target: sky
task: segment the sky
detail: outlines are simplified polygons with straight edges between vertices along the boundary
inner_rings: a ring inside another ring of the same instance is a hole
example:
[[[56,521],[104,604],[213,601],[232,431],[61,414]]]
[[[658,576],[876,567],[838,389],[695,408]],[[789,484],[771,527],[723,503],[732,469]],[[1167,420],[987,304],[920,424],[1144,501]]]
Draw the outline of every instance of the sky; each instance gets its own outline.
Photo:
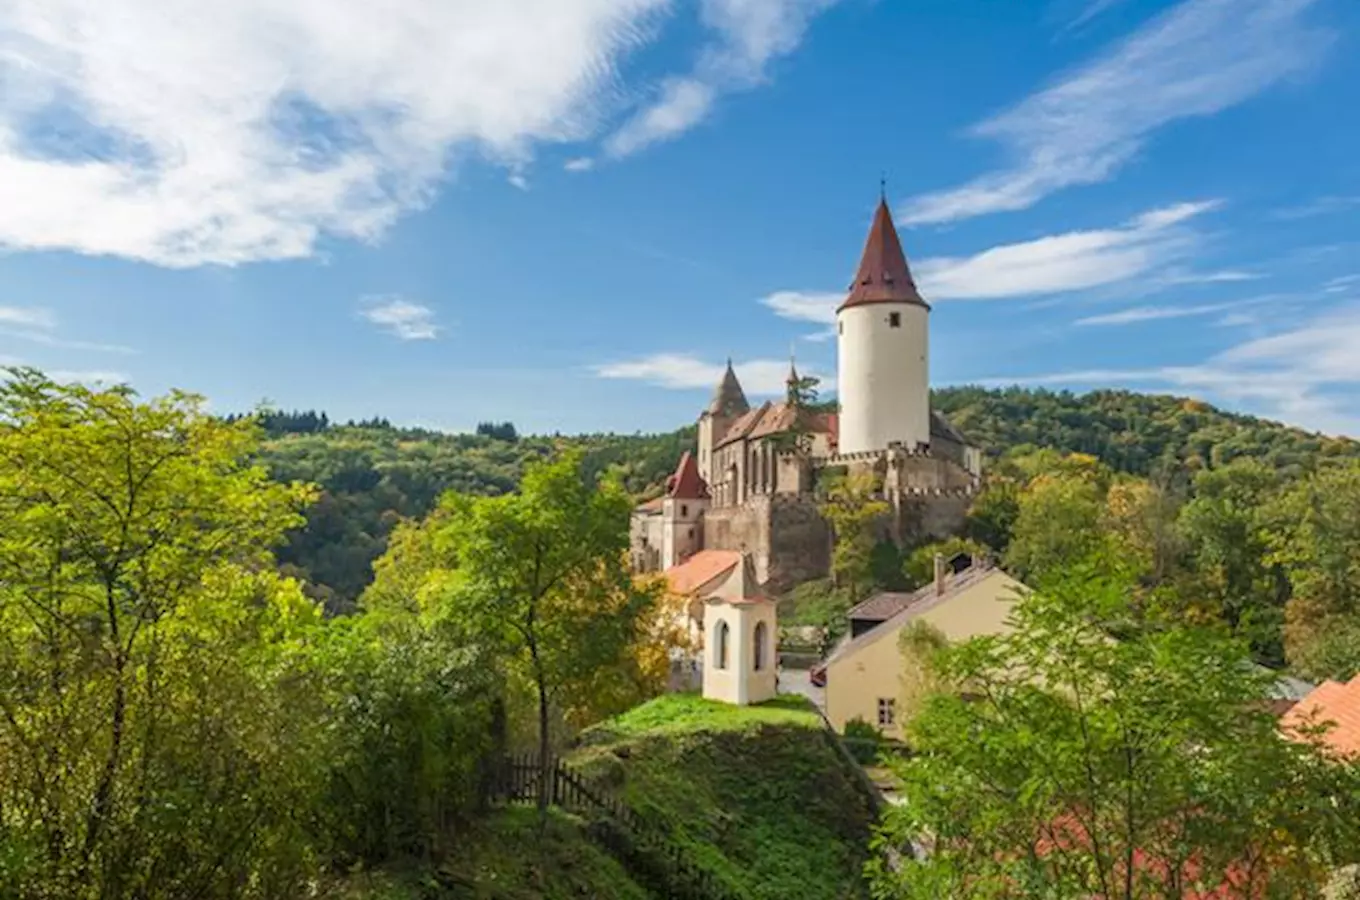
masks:
[[[750,396],[780,393],[790,355],[834,393],[834,309],[849,286],[882,183],[931,316],[931,382],[1168,392],[1322,431],[1360,437],[1360,4],[1348,0],[474,0],[0,0],[0,364],[38,366],[59,379],[129,383],[147,397],[178,388],[206,395],[214,411],[246,411],[261,403],[454,431],[509,419],[523,432],[665,431],[695,420],[731,356]]]

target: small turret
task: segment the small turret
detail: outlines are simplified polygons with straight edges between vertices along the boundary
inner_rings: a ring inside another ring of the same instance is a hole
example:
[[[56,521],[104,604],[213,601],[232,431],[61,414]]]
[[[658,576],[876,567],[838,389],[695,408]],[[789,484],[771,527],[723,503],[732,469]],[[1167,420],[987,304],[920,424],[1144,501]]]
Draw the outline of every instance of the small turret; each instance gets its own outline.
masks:
[[[709,404],[700,416],[698,427],[698,470],[703,479],[711,485],[715,483],[713,468],[713,452],[734,420],[750,411],[750,407],[729,357],[726,368]]]

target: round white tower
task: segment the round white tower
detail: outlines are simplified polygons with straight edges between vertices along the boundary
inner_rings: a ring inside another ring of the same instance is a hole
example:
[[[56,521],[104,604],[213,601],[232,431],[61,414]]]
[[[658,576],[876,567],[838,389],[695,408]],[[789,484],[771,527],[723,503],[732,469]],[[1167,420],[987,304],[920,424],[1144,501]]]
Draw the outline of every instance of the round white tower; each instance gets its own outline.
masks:
[[[929,307],[917,291],[885,200],[880,200],[858,270],[847,297],[837,311],[839,427],[838,452],[842,454],[882,450],[897,442],[909,450],[930,442],[928,339]]]

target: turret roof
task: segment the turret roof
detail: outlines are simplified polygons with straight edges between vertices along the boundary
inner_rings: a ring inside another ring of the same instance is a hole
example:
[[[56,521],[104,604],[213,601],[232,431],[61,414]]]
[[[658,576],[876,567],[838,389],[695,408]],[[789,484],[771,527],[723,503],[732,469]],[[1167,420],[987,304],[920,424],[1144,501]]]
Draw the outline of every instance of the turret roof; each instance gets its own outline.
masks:
[[[840,309],[875,303],[913,303],[928,307],[918,292],[912,276],[885,198],[881,198],[872,223],[857,272]]]
[[[709,405],[705,411],[711,415],[734,416],[744,414],[751,409],[729,358],[726,369]]]
[[[667,493],[669,497],[677,499],[707,499],[709,495],[707,486],[699,471],[697,463],[690,451],[685,451],[674,474],[667,479]]]

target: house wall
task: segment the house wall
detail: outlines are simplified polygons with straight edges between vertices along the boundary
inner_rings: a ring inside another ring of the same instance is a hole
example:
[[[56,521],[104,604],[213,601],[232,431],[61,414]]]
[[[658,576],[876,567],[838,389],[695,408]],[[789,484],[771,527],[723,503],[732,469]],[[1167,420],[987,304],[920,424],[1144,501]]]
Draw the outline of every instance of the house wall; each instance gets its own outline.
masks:
[[[702,520],[708,501],[700,499],[677,499],[667,498],[664,503],[662,512],[661,567],[665,569],[681,563],[703,546]]]
[[[705,607],[704,623],[705,645],[703,664],[703,694],[705,698],[738,705],[758,703],[774,698],[776,691],[776,605],[772,602],[729,603],[721,600],[709,600]],[[728,664],[724,669],[717,666],[718,648],[716,638],[720,622],[726,622],[729,628]],[[755,636],[759,623],[764,623],[762,665],[760,669],[755,668],[756,659]]]
[[[1011,629],[1007,621],[1017,597],[1015,592],[1025,590],[1022,584],[999,570],[994,571],[916,616],[905,616],[892,619],[870,632],[874,636],[828,664],[825,697],[827,718],[839,732],[849,722],[859,717],[871,725],[878,726],[878,699],[896,700],[900,713],[904,659],[899,640],[903,628],[912,620],[924,621],[939,630],[952,643],[983,635],[1008,633]],[[891,727],[884,728],[885,734],[902,738],[902,722],[900,714]]]

